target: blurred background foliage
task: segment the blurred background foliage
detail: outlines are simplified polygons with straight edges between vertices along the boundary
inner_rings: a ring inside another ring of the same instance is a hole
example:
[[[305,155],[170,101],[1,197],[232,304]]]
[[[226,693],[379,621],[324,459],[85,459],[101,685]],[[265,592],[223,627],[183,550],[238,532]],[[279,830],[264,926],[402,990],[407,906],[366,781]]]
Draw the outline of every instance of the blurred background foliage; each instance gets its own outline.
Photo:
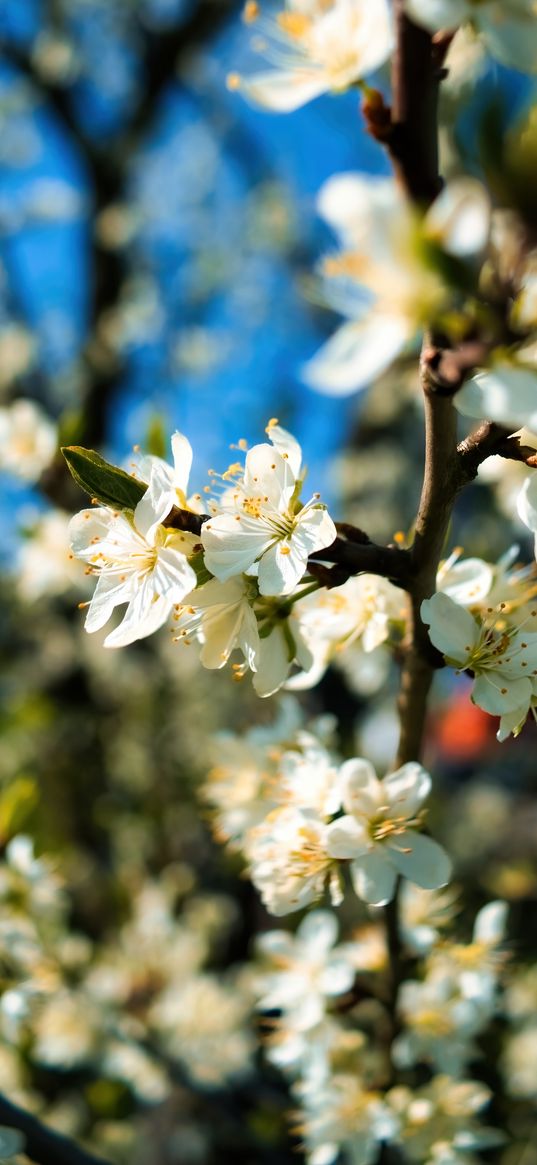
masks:
[[[333,316],[317,307],[313,266],[329,241],[315,216],[315,194],[326,176],[346,168],[388,173],[385,155],[360,127],[357,93],[317,101],[288,119],[255,111],[224,86],[227,71],[243,68],[250,49],[235,0],[0,0],[0,389],[3,405],[23,396],[38,402],[59,426],[61,440],[88,444],[121,461],[135,442],[164,454],[173,428],[186,432],[195,449],[196,487],[211,466],[226,468],[230,443],[257,440],[273,414],[302,441],[314,484],[344,517],[381,540],[409,530],[420,486],[422,434],[413,362],[384,377],[371,394],[340,401],[312,393],[300,381],[300,366],[332,328]],[[208,811],[195,790],[219,754],[214,732],[272,722],[278,712],[224,675],[203,674],[194,657],[161,635],[114,654],[84,634],[77,604],[88,593],[85,577],[66,557],[65,520],[83,502],[57,457],[34,486],[3,467],[0,517],[2,698],[0,708],[0,1090],[121,1165],[205,1165],[230,1160],[258,1165],[297,1160],[287,1129],[285,1089],[275,1070],[260,1066],[248,963],[253,935],[271,924],[238,865],[213,844]],[[470,916],[487,897],[501,895],[513,902],[513,946],[523,965],[534,940],[527,925],[536,897],[535,731],[529,726],[520,741],[495,746],[493,723],[468,702],[465,682],[441,676],[438,685],[426,760],[439,778],[434,831],[454,855]],[[446,168],[486,173],[499,199],[512,199],[529,220],[527,175],[537,148],[535,121],[526,114],[530,82],[471,55],[452,70],[444,101],[443,145]],[[345,755],[361,749],[382,768],[391,763],[395,738],[395,673],[383,664],[377,672],[340,667],[301,700],[304,718],[337,713],[339,744]],[[522,536],[504,515],[519,467],[506,466],[500,485],[491,469],[461,510],[453,541],[492,560]],[[537,1067],[520,1083],[510,1117],[515,1146],[504,1151],[508,1165],[533,1126]],[[365,920],[356,903],[343,914],[349,928]]]

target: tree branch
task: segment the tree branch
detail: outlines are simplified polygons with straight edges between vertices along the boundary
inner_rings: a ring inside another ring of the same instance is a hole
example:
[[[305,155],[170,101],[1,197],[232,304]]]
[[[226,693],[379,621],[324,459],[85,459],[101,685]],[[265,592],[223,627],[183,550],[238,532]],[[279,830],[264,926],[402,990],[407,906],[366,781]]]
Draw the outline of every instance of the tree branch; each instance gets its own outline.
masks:
[[[439,84],[442,74],[438,54],[431,35],[425,30],[415,25],[405,14],[404,0],[394,0],[397,44],[393,62],[392,81],[393,96],[392,105],[392,130],[389,140],[389,147],[397,174],[411,198],[427,206],[436,197],[442,186],[438,168],[438,136],[437,131]]]
[[[24,1154],[39,1165],[111,1165],[107,1161],[88,1152],[71,1139],[49,1128],[34,1116],[12,1103],[0,1094],[0,1123],[20,1131],[25,1137]]]
[[[468,340],[454,348],[448,349],[433,345],[425,347],[422,356],[422,361],[427,370],[430,388],[438,394],[453,397],[462,387],[469,375],[486,362],[490,352],[491,345],[481,340]]]
[[[411,556],[409,551],[393,546],[381,546],[371,542],[361,544],[339,537],[327,548],[319,551],[311,556],[310,562],[314,564],[318,561],[334,563],[335,577],[337,581],[323,585],[340,585],[350,577],[362,573],[371,573],[388,579],[396,585],[406,588],[410,581],[411,563]]]
[[[460,486],[468,483],[476,477],[479,467],[489,456],[498,455],[507,459],[521,462],[532,468],[537,468],[537,449],[521,444],[519,437],[512,435],[509,429],[489,421],[485,421],[471,434],[460,443],[457,450],[458,456],[458,466],[460,478]]]

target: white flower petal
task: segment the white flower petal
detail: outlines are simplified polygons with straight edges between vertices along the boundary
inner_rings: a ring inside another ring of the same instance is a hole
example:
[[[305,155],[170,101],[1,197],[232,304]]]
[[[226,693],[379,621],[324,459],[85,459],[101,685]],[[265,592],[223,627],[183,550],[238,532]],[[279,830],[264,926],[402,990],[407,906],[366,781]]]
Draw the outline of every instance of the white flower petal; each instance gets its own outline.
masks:
[[[288,461],[295,479],[299,478],[302,466],[302,451],[300,445],[296,440],[287,430],[276,424],[271,424],[267,429],[267,433],[272,444],[281,456]]]
[[[222,582],[226,581],[247,571],[254,563],[274,542],[274,535],[267,532],[266,528],[260,524],[232,514],[220,514],[203,524],[200,538],[204,547],[204,562],[209,572]]]
[[[457,257],[464,257],[479,253],[487,243],[490,226],[490,200],[484,186],[473,178],[459,178],[451,181],[446,185],[426,215],[425,226],[426,234],[440,244],[445,251]]]
[[[473,9],[467,0],[406,0],[405,7],[408,16],[418,24],[432,32],[444,29],[449,30],[457,27],[469,18]]]
[[[347,813],[372,817],[377,814],[383,798],[382,787],[370,762],[361,758],[353,758],[342,765],[340,771],[340,778],[342,793],[342,803]]]
[[[405,199],[397,183],[391,178],[381,178],[353,172],[335,174],[325,182],[320,191],[317,204],[318,212],[339,235],[343,244],[375,255],[377,238],[390,222],[406,211]]]
[[[483,674],[477,677],[472,690],[472,701],[489,714],[500,716],[518,710],[524,706],[528,709],[531,701],[532,693],[531,681],[525,677],[518,679],[507,679],[497,673],[492,672]]]
[[[449,857],[443,848],[435,841],[426,835],[409,830],[387,843],[390,854],[398,872],[412,882],[425,889],[437,889],[447,884],[451,876],[452,865]]]
[[[259,641],[259,648],[256,661],[256,671],[253,677],[253,686],[259,696],[266,697],[271,695],[280,688],[287,678],[290,667],[289,649],[281,627],[276,626],[269,636]]]
[[[365,387],[386,370],[403,349],[410,337],[408,320],[402,316],[383,316],[372,309],[363,320],[343,324],[303,369],[303,378],[308,385],[317,390],[331,395],[344,396]]]
[[[371,843],[364,826],[354,816],[348,815],[340,818],[328,825],[326,835],[326,848],[330,856],[343,860],[351,859],[366,853],[371,848]]]
[[[113,516],[109,510],[100,507],[90,509],[86,509],[78,513],[71,518],[68,529],[69,542],[73,552],[76,556],[85,559],[94,555],[96,545],[108,538]]]
[[[313,958],[318,958],[327,953],[334,945],[337,939],[339,927],[337,917],[333,912],[326,910],[316,910],[307,915],[298,928],[297,937],[308,947]]]
[[[389,806],[388,816],[400,817],[408,819],[414,817],[431,791],[431,777],[421,765],[416,762],[408,762],[395,772],[385,777],[381,783],[386,802]]]
[[[174,482],[175,488],[179,490],[186,496],[193,457],[192,446],[186,437],[177,430],[173,435],[171,441],[172,451],[174,463]]]
[[[116,606],[130,602],[132,597],[136,579],[131,574],[120,579],[117,575],[102,575],[98,578],[96,587],[88,609],[84,627],[88,633],[93,633],[101,629],[108,621]]]
[[[292,469],[291,460],[281,455],[274,446],[265,443],[254,446],[248,451],[245,461],[244,484],[244,491],[247,496],[260,497],[271,504],[276,512],[281,512],[287,508],[294,490],[296,479]]]
[[[307,566],[308,552],[301,547],[297,546],[294,537],[282,541],[278,541],[264,553],[259,563],[258,574],[259,590],[261,595],[265,596],[288,595],[293,591],[304,574]]]
[[[524,483],[517,499],[517,511],[523,523],[533,532],[537,535],[537,473],[528,478]]]
[[[329,84],[326,76],[314,70],[310,71],[298,70],[271,70],[233,79],[242,94],[256,105],[281,113],[292,112],[296,110],[327,91]]]
[[[155,459],[151,472],[149,483],[146,492],[137,505],[134,512],[134,524],[139,533],[146,539],[149,544],[153,543],[155,532],[172,508],[173,503],[170,493],[170,479],[169,468]]]
[[[504,940],[508,910],[507,902],[497,900],[489,903],[480,910],[476,918],[473,937],[474,941],[491,945],[496,945]]]
[[[171,606],[168,600],[161,596],[156,598],[151,578],[147,576],[138,587],[128,606],[123,619],[119,626],[108,635],[103,643],[106,648],[117,648],[126,646],[153,633],[162,626],[170,614]]]
[[[434,646],[448,658],[464,664],[479,636],[479,627],[471,614],[442,592],[437,592],[429,599],[424,601],[421,606],[421,617],[429,627],[429,636]]]
[[[437,586],[438,590],[448,595],[453,601],[462,606],[469,607],[479,604],[486,598],[492,588],[494,573],[492,566],[481,559],[475,558],[468,558],[454,563],[449,569],[439,571]]]
[[[491,369],[480,371],[466,383],[461,391],[456,396],[454,402],[459,412],[474,419],[488,419],[507,426],[514,432],[523,425],[533,429],[537,421],[537,372],[528,367],[502,362],[494,365]]]
[[[358,897],[371,905],[380,906],[387,904],[393,898],[397,876],[396,871],[381,847],[377,846],[374,850],[351,863],[351,876],[354,888]]]

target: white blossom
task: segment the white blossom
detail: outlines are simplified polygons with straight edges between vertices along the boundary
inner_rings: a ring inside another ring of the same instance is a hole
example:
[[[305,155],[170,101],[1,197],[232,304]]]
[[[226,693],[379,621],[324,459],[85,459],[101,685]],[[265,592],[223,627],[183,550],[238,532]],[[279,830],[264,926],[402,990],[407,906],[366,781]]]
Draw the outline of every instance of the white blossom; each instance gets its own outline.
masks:
[[[297,601],[293,610],[293,617],[299,627],[301,637],[310,650],[313,662],[308,670],[292,677],[287,686],[295,690],[304,687],[309,687],[318,682],[331,662],[341,663],[350,648],[355,646],[368,656],[387,640],[393,626],[404,624],[407,612],[405,593],[381,576],[363,574],[349,578],[342,586],[316,591]]]
[[[57,432],[55,424],[51,421],[40,406],[28,399],[20,399],[7,406],[0,408],[0,469],[13,474],[28,482],[36,481],[52,460],[57,448]]]
[[[300,909],[321,898],[328,883],[333,904],[337,905],[341,900],[341,891],[336,865],[327,850],[327,826],[314,810],[283,807],[271,812],[260,826],[252,832],[248,855],[252,880],[270,913],[280,916]]]
[[[424,981],[408,980],[402,984],[399,999],[399,1010],[404,1027],[393,1046],[394,1060],[398,1067],[407,1067],[418,1062],[430,1063],[436,1068],[455,1076],[459,1075],[469,1061],[475,1057],[477,1050],[473,1038],[483,1029],[485,1016],[474,1001],[461,997],[456,983],[450,974],[427,977]]]
[[[323,1019],[330,1000],[349,991],[355,979],[355,969],[344,946],[337,947],[338,923],[335,915],[329,911],[317,910],[307,915],[294,936],[286,931],[270,931],[260,936],[255,947],[262,962],[257,984],[261,993],[258,1005],[261,1010],[281,1010],[284,1014],[279,1026],[286,1023],[286,1017],[290,1015],[294,1030],[309,1030]]]
[[[91,572],[98,575],[97,585],[89,606],[85,623],[86,631],[95,632],[106,624],[117,605],[128,604],[120,625],[106,636],[104,646],[109,647],[125,646],[156,631],[168,618],[175,604],[180,603],[196,584],[196,574],[188,560],[197,544],[196,536],[162,526],[161,495],[157,488],[154,493],[151,484],[132,515],[103,508],[85,510],[75,516],[70,523],[71,544],[74,554],[86,562]]]
[[[489,1023],[497,1008],[497,985],[503,957],[500,949],[504,936],[507,909],[505,902],[495,901],[486,905],[477,915],[471,942],[467,944],[443,941],[433,946],[425,965],[425,977],[422,982],[410,980],[403,983],[398,1006],[405,1026],[393,1045],[396,1064],[403,1067],[423,1060],[452,1075],[459,1075],[465,1066],[477,1053],[474,1039]]]
[[[239,1078],[248,1074],[254,1049],[253,1033],[249,1026],[250,1000],[239,981],[230,976],[218,978],[210,973],[198,974],[179,988],[173,981],[159,996],[150,1010],[149,1020],[167,1051],[184,1065],[193,1080],[210,1087],[221,1087],[225,1081]]]
[[[390,7],[386,0],[289,0],[285,9],[274,16],[264,16],[256,0],[248,0],[244,12],[246,23],[254,26],[261,35],[254,43],[276,68],[244,77],[232,72],[228,79],[228,87],[239,90],[255,103],[277,112],[291,112],[329,90],[342,90],[377,69],[387,58],[393,46],[393,37]]]
[[[524,72],[533,73],[537,70],[537,30],[533,0],[406,0],[406,9],[409,16],[432,32],[454,30],[460,25],[469,23],[482,40],[490,54],[504,64]]]
[[[497,1130],[477,1125],[475,1117],[490,1101],[491,1093],[483,1084],[470,1080],[456,1080],[446,1075],[437,1075],[423,1087],[414,1089],[398,1086],[390,1090],[386,1098],[397,1120],[398,1130],[396,1140],[403,1148],[406,1157],[420,1165],[427,1164],[463,1165],[471,1151],[497,1146],[503,1139]]]
[[[301,484],[300,469],[289,452],[280,453],[274,444],[260,444],[250,449],[246,456],[244,474],[222,511],[203,524],[201,534],[207,570],[222,582],[249,570],[256,564],[260,595],[266,596],[287,595],[292,592],[306,571],[308,556],[327,547],[337,538],[334,523],[316,495],[305,505],[300,504],[298,498]]]
[[[85,592],[89,589],[82,562],[75,560],[70,548],[69,539],[69,518],[62,510],[51,509],[38,517],[24,534],[18,547],[16,584],[19,593],[24,601],[31,602],[44,596],[61,594],[72,589]]]
[[[350,870],[354,888],[358,896],[373,905],[383,905],[392,899],[398,874],[427,889],[444,886],[450,878],[451,865],[448,856],[438,843],[418,831],[422,823],[422,806],[430,791],[432,779],[418,763],[409,763],[379,782],[371,765],[364,759],[353,759],[344,764],[341,771],[342,798],[345,815],[331,823],[327,830],[327,848],[332,857],[351,861]]]
[[[302,1088],[302,1104],[300,1130],[303,1137],[307,1165],[330,1165],[338,1159],[341,1150],[345,1150],[345,1157],[351,1165],[371,1165],[377,1159],[380,1143],[392,1134],[395,1124],[377,1092],[366,1089],[357,1074],[335,1073],[325,1083],[313,1088]]]
[[[184,602],[176,605],[174,620],[176,624],[176,639],[188,645],[194,637],[202,643],[200,658],[205,668],[216,669],[224,667],[235,650],[241,650],[243,663],[232,663],[235,679],[242,679],[248,670],[252,671],[253,686],[259,696],[267,697],[279,690],[286,681],[294,661],[299,667],[310,670],[312,661],[311,652],[300,632],[300,625],[290,608],[287,613],[275,599],[261,597],[256,579],[242,574],[222,582],[218,579],[212,579],[185,597]]]
[[[537,558],[537,477],[532,475],[524,483],[518,497],[517,507],[520,518],[535,536],[535,554]]]
[[[339,237],[343,250],[324,262],[326,301],[348,318],[305,368],[305,379],[312,387],[336,395],[345,395],[363,387],[388,368],[409,344],[417,340],[425,326],[450,306],[453,296],[439,267],[435,266],[429,254],[437,250],[463,259],[478,253],[486,243],[489,225],[489,202],[483,187],[473,179],[458,179],[448,184],[422,220],[394,180],[349,173],[331,177],[322,189],[319,198],[319,211]]]
[[[400,928],[402,939],[409,950],[418,955],[427,954],[438,940],[440,932],[451,922],[456,911],[456,902],[452,889],[425,890],[407,881],[401,886],[400,901]]]
[[[423,602],[421,610],[423,620],[428,625],[431,641],[445,657],[447,662],[461,671],[470,670],[475,678],[471,700],[491,715],[508,716],[515,713],[524,721],[537,691],[537,633],[527,629],[519,623],[511,626],[501,604],[498,608],[492,608],[483,618],[477,618],[444,594],[438,592],[430,599]],[[537,609],[532,609],[527,618],[528,625],[537,627]]]

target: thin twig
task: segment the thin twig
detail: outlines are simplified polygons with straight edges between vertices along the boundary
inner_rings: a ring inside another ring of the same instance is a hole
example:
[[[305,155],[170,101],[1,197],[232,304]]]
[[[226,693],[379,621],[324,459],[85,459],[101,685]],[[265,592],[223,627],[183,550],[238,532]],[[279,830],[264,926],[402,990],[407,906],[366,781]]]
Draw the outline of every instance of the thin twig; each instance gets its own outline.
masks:
[[[75,1141],[47,1127],[39,1119],[12,1103],[0,1093],[0,1124],[19,1130],[25,1136],[24,1154],[38,1165],[110,1165],[110,1163],[79,1146]]]
[[[532,468],[537,468],[537,452],[535,448],[522,444],[517,436],[512,435],[510,430],[493,422],[485,421],[471,434],[458,445],[458,468],[461,486],[474,479],[481,464],[490,456],[498,455],[507,459],[521,462]]]

